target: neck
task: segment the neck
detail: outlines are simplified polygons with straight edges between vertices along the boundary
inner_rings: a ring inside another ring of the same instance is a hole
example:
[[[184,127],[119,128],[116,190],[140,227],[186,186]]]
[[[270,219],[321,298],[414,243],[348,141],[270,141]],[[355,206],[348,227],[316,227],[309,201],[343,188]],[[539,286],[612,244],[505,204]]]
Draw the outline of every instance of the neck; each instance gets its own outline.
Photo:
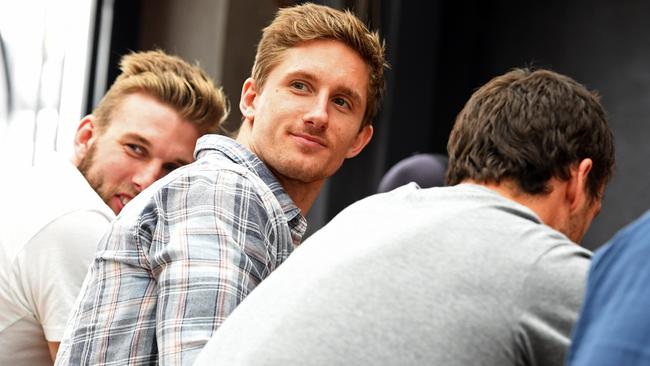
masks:
[[[527,207],[537,214],[541,221],[547,225],[561,232],[562,226],[568,212],[564,209],[566,208],[562,199],[564,194],[563,189],[563,185],[556,181],[553,177],[549,182],[551,189],[550,193],[542,194],[530,194],[523,192],[515,182],[509,181],[504,181],[499,183],[485,182],[479,182],[468,180],[462,183],[469,183],[483,186],[512,201],[514,201]]]
[[[305,217],[316,199],[325,181],[326,180],[321,180],[314,182],[307,183],[281,177],[276,174],[276,177],[296,205],[300,210],[302,215]]]
[[[316,199],[325,181],[324,179],[313,182],[305,183],[305,182],[289,178],[277,173],[272,167],[267,165],[278,181],[282,186],[292,200],[300,210],[302,215],[306,215]],[[250,120],[244,120],[237,135],[236,140],[241,144],[254,153],[256,152],[249,146],[250,133]]]

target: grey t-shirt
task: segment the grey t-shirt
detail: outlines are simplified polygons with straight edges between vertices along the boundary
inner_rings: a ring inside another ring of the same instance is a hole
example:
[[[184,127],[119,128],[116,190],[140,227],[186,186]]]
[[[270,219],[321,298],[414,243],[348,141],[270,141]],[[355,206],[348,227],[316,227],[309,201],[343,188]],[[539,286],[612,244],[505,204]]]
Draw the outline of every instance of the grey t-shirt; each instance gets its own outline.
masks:
[[[231,315],[204,349],[196,364],[258,365],[562,365],[569,342],[570,332],[579,311],[591,254],[545,224],[529,209],[509,200],[482,186],[463,184],[455,187],[419,189],[412,185],[362,200],[347,208],[299,247],[289,259],[254,291]]]

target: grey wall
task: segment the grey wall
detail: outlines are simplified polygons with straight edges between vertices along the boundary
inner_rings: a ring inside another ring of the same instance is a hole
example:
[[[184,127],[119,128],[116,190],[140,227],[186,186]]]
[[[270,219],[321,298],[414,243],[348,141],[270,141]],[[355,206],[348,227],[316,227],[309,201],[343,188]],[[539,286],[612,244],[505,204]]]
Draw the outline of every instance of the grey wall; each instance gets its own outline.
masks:
[[[600,92],[610,118],[610,123],[615,135],[617,166],[615,175],[607,190],[602,213],[594,222],[584,242],[589,246],[596,246],[608,239],[617,229],[637,217],[650,207],[650,170],[647,165],[650,158],[650,64],[650,1],[632,1],[612,2],[601,0],[593,2],[584,2],[582,8],[573,2],[566,12],[574,15],[574,23],[566,21],[564,25],[568,39],[563,45],[564,51],[558,64],[566,68],[568,73]]]
[[[602,212],[593,223],[584,241],[585,246],[595,248],[607,240],[622,226],[650,208],[650,175],[647,162],[650,158],[650,89],[650,2],[641,0],[615,1],[598,0],[592,1],[573,1],[518,2],[512,1],[493,1],[481,11],[478,48],[480,56],[475,67],[479,72],[480,78],[485,80],[512,67],[530,65],[548,67],[572,77],[601,94],[615,138],[617,165],[615,175],[606,192]]]
[[[222,79],[226,22],[229,5],[229,0],[187,0],[183,1],[165,0],[142,0],[140,42],[142,47],[147,49],[159,47],[171,53],[179,55],[190,61],[197,60],[206,71],[219,83]]]
[[[159,47],[193,62],[197,61],[218,84],[222,86],[232,105],[231,113],[225,124],[226,129],[232,131],[237,129],[241,121],[241,115],[238,106],[242,83],[249,74],[253,63],[257,42],[260,37],[261,29],[270,22],[277,10],[277,2],[269,0],[142,0],[141,11],[139,49],[150,49]]]

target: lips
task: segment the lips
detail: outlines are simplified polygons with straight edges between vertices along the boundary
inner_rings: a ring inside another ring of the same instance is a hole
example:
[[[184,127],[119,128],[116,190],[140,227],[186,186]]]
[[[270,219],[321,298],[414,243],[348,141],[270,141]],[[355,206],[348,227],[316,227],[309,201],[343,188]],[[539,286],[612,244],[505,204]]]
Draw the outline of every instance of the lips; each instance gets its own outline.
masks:
[[[291,136],[298,140],[305,145],[313,147],[317,147],[322,148],[327,147],[327,145],[324,139],[317,136],[312,135],[303,133],[291,133]]]

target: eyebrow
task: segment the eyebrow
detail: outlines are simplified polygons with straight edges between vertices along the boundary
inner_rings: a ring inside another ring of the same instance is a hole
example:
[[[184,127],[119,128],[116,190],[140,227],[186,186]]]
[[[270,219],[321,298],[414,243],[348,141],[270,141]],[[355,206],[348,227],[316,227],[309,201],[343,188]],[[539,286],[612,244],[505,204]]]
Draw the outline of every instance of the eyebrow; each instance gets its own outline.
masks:
[[[135,133],[127,133],[126,135],[125,133],[125,138],[129,139],[136,140],[137,143],[142,145],[148,149],[150,150],[152,145],[151,144],[148,140],[143,137],[142,136]],[[182,166],[190,163],[192,162],[187,161],[184,159],[179,158],[172,161]]]
[[[362,99],[361,95],[356,91],[349,87],[345,86],[338,86],[336,89],[337,92],[345,95],[349,97],[353,100],[355,104],[361,105]],[[287,77],[292,78],[296,77],[305,79],[313,82],[317,81],[317,77],[311,73],[298,70],[300,71],[295,71],[288,73]]]

